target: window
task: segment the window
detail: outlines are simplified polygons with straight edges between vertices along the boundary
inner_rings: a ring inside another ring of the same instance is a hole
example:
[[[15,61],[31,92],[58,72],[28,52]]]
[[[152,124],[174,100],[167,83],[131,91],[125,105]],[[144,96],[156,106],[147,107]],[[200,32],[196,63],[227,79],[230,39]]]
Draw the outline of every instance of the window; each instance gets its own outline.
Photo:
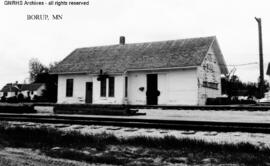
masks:
[[[100,96],[102,97],[106,97],[106,78],[102,78],[100,81]]]
[[[125,97],[129,96],[128,95],[128,77],[125,77]]]
[[[66,82],[66,97],[72,97],[73,95],[73,79],[67,79]]]
[[[3,95],[4,96],[6,97],[8,94],[7,92],[4,92]]]
[[[114,77],[109,77],[109,97],[114,97],[114,91],[115,85],[115,81]]]

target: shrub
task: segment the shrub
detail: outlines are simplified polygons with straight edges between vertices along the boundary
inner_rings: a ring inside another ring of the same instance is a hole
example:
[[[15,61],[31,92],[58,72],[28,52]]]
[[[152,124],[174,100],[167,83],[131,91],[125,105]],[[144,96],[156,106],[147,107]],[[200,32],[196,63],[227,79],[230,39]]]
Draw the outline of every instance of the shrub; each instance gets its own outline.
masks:
[[[6,102],[7,101],[9,103],[17,103],[18,101],[16,96],[11,97],[7,98]]]
[[[256,101],[247,99],[248,100],[239,100],[236,98],[231,99],[223,97],[220,97],[216,98],[207,98],[206,103],[206,105],[223,105],[238,104],[256,104]]]

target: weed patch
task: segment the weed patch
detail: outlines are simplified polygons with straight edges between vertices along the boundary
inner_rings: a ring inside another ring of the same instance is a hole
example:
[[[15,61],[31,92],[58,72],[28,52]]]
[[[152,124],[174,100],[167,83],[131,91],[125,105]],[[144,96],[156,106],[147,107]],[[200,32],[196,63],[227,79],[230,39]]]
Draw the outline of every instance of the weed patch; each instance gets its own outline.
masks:
[[[184,138],[180,139],[172,136],[166,136],[162,138],[147,137],[141,136],[125,138],[119,138],[111,134],[85,134],[75,131],[61,131],[57,129],[45,127],[29,127],[25,128],[18,126],[12,127],[4,123],[0,123],[0,147],[17,147],[39,149],[44,153],[53,157],[70,159],[88,162],[91,163],[99,163],[125,165],[125,164],[134,162],[134,160],[140,159],[140,162],[149,162],[145,164],[150,164],[150,159],[153,163],[156,161],[185,162],[189,164],[201,164],[206,162],[223,163],[232,162],[247,165],[264,165],[265,162],[270,162],[270,148],[260,148],[248,143],[230,144],[222,143],[224,144],[206,142],[202,140]],[[135,147],[136,150],[131,151],[128,147]],[[108,148],[111,146],[114,146],[118,148]],[[89,149],[96,149],[93,151],[87,149]]]

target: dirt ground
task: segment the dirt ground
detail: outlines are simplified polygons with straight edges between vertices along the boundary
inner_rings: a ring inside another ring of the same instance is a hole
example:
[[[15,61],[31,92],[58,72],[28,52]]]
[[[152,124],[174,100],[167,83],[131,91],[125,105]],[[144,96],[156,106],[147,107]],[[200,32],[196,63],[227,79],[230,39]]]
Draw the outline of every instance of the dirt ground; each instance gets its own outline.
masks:
[[[222,110],[218,111],[214,110],[173,110],[151,109],[139,109],[139,113],[146,113],[146,115],[123,116],[113,116],[114,118],[121,118],[125,119],[126,118],[131,119],[129,118],[136,119],[150,119],[171,120],[177,120],[198,121],[211,121],[232,122],[239,122],[260,123],[270,123],[270,110],[268,111],[246,111]],[[83,115],[84,117],[106,117],[111,118],[112,116],[104,115]],[[82,116],[82,115],[76,114],[62,114],[62,115],[78,117]],[[42,108],[38,108],[41,110],[37,113],[41,113],[42,109],[45,113],[49,108],[44,109]]]
[[[240,111],[228,110],[218,110],[220,111],[212,110],[174,110],[152,109],[139,109],[140,114],[141,113],[146,113],[146,115],[142,116],[143,115],[125,116],[114,116],[112,117],[119,118],[123,118],[146,119],[151,119],[174,120],[183,120],[206,121],[212,121],[233,122],[241,122],[264,123],[270,123],[270,110],[266,111],[252,111],[244,110]],[[53,113],[53,107],[51,106],[35,106],[35,111],[36,109],[38,114],[45,114],[52,115]],[[112,116],[100,115],[84,115],[82,116],[99,117],[110,117]],[[70,114],[67,116],[81,116],[83,115]]]
[[[89,166],[98,165],[96,164],[89,164],[81,162],[63,159],[57,159],[46,156],[40,153],[38,150],[34,151],[30,149],[16,148],[1,148],[0,151],[0,166],[48,166],[48,165],[53,166]]]

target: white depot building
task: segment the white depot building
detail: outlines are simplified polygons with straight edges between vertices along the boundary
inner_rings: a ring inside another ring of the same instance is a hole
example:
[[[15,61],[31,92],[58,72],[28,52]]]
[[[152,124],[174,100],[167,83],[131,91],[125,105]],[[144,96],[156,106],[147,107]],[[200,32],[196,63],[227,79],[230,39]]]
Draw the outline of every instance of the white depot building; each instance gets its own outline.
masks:
[[[126,44],[124,37],[120,37],[120,43],[115,45],[81,48],[75,50],[63,60],[53,69],[52,74],[58,74],[58,103],[82,103],[105,104],[120,104],[143,105],[204,105],[207,98],[221,97],[221,74],[227,74],[227,68],[216,38],[217,37],[206,37],[142,43]]]

